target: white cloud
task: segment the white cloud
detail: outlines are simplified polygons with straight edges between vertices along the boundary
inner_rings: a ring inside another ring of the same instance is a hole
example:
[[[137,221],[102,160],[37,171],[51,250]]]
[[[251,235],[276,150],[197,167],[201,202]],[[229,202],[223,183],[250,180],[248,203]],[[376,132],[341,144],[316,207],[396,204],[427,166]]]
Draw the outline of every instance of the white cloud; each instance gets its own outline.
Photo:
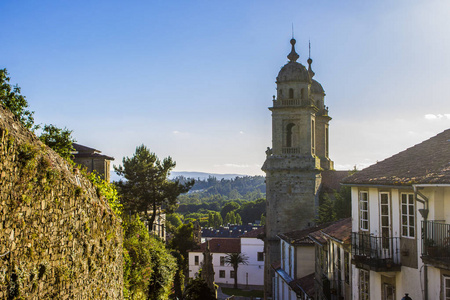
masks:
[[[430,120],[437,120],[445,118],[446,119],[450,119],[450,114],[427,114],[423,117],[425,117],[425,119]]]
[[[241,134],[245,134],[245,132],[243,131],[238,132]]]
[[[176,130],[171,133],[175,134],[179,134],[180,132]]]

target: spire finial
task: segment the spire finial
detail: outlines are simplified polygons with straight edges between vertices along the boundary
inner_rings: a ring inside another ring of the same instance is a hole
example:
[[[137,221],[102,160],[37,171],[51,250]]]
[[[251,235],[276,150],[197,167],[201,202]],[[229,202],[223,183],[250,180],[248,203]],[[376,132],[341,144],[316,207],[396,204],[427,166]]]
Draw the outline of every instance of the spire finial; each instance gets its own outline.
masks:
[[[308,67],[308,73],[312,79],[315,74],[312,69],[311,67],[313,60],[311,58],[311,44],[309,39],[309,57],[307,61],[309,66]]]
[[[292,22],[292,39],[294,39],[294,26]]]
[[[296,62],[299,57],[299,56],[295,51],[295,47],[296,41],[293,37],[290,41],[290,42],[292,46],[292,47],[291,51],[287,57],[291,62]]]

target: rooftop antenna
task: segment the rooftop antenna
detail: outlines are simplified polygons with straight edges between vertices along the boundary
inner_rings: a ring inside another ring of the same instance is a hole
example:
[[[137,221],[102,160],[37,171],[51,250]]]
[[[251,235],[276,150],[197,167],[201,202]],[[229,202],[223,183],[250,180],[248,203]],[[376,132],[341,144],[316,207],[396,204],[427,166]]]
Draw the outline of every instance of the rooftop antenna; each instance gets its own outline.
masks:
[[[311,47],[310,38],[309,41],[309,59],[311,56]]]

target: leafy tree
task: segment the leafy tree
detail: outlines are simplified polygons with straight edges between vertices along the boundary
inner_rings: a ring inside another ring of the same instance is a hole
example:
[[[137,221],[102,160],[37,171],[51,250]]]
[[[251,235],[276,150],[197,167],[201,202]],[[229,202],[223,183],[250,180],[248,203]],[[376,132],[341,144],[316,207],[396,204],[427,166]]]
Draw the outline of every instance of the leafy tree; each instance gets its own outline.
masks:
[[[70,161],[72,157],[72,152],[74,151],[73,144],[75,141],[71,135],[72,131],[68,130],[67,128],[61,129],[51,124],[43,126],[43,131],[39,137],[40,140],[55,151],[62,157]]]
[[[173,238],[169,243],[171,249],[177,250],[185,259],[188,257],[188,251],[195,248],[197,246],[194,241],[193,230],[193,226],[192,222],[187,224],[184,224],[177,228]],[[184,270],[187,266],[187,263],[183,266]],[[188,262],[185,260],[186,263]]]
[[[179,214],[177,213],[173,213],[171,214],[167,214],[166,217],[166,224],[171,226],[176,229],[177,228],[183,224],[183,223]]]
[[[165,248],[163,243],[150,235],[144,224],[140,220],[138,216],[130,216],[124,215],[123,221],[124,233],[123,252],[124,250],[124,293],[125,299],[167,299],[173,283],[176,270],[176,261]]]
[[[337,219],[348,218],[346,217],[351,217],[351,187],[347,186],[342,186],[339,192],[334,191],[335,201],[334,205]]]
[[[33,129],[34,121],[33,112],[28,110],[28,102],[25,98],[25,96],[21,95],[21,89],[16,85],[11,87],[9,74],[6,69],[0,69],[0,103],[10,110],[27,129]]]
[[[182,299],[185,300],[214,300],[216,299],[215,294],[208,286],[206,282],[202,278],[198,277],[192,280],[191,280],[187,286]]]
[[[123,206],[120,202],[118,194],[115,185],[111,183],[104,180],[103,177],[94,170],[92,173],[87,174],[88,179],[92,182],[97,189],[98,193],[106,198],[110,207],[116,215],[120,216],[122,212]]]
[[[241,253],[227,253],[227,255],[225,258],[225,264],[230,265],[233,267],[234,273],[234,288],[236,289],[238,288],[237,281],[237,274],[238,268],[240,264],[247,265],[248,263],[248,258],[245,254]]]
[[[240,213],[236,213],[236,224],[238,225],[242,225],[242,220],[240,215],[238,214]]]
[[[122,197],[124,206],[126,210],[143,214],[147,221],[151,229],[158,213],[161,208],[165,209],[166,213],[171,213],[176,208],[178,195],[185,193],[189,190],[194,183],[193,179],[185,184],[181,184],[177,181],[170,181],[168,178],[170,171],[174,168],[176,164],[171,157],[164,158],[162,161],[144,145],[136,147],[135,153],[132,158],[127,157],[123,158],[123,166],[114,167],[116,172],[119,176],[123,176],[126,180],[121,180],[117,183],[118,189]]]
[[[240,208],[240,205],[234,201],[227,203],[222,209],[220,213],[221,213],[222,218],[225,219],[226,215],[230,212],[236,210]]]
[[[328,195],[329,194],[324,194],[322,198],[322,200],[319,206],[318,215],[315,221],[316,223],[321,224],[328,222],[335,221],[337,220],[336,213],[335,211],[333,202]]]
[[[266,217],[264,213],[260,215],[262,216],[260,217],[261,221],[261,225],[264,226],[266,221]]]
[[[236,217],[234,211],[230,211],[232,212],[228,212],[224,220],[224,225],[231,224],[236,224]]]

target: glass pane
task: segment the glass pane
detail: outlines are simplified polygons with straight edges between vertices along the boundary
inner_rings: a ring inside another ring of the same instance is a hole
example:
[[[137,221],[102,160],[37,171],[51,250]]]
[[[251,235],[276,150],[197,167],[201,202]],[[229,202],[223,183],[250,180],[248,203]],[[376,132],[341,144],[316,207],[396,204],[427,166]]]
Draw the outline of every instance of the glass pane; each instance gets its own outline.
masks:
[[[414,214],[414,207],[413,206],[409,206],[409,214],[413,216]]]
[[[410,227],[410,237],[414,237],[415,235],[415,231],[414,227]]]
[[[402,226],[402,234],[403,236],[407,236],[408,235],[407,232],[407,227],[406,226]]]
[[[406,205],[402,205],[402,214],[407,214],[407,206]]]
[[[414,218],[415,217],[411,216],[409,218],[409,225],[414,225]]]
[[[382,216],[381,220],[382,222],[382,226],[388,226],[389,224],[389,218],[386,216]]]

